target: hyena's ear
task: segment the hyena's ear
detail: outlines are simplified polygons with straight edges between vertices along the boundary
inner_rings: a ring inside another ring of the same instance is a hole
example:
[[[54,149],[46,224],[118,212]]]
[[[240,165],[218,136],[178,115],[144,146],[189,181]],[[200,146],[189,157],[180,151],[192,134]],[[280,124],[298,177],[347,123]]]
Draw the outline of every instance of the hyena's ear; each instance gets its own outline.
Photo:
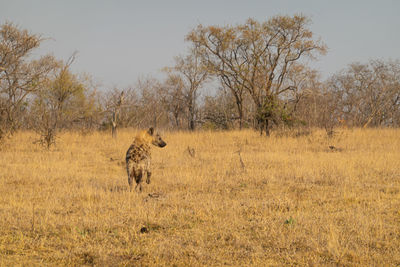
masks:
[[[148,133],[152,136],[154,133],[154,129],[155,128],[151,127],[148,129]]]

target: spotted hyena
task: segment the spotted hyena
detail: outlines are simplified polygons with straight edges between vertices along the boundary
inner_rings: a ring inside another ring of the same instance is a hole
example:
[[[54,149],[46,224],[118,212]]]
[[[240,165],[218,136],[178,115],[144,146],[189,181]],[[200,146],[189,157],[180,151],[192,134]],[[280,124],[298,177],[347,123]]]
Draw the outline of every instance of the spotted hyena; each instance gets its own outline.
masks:
[[[136,183],[135,191],[138,187],[141,192],[142,189],[142,178],[147,174],[146,181],[147,185],[150,183],[151,171],[150,166],[151,168],[151,144],[159,147],[163,147],[167,145],[162,139],[158,133],[155,133],[153,128],[149,128],[147,131],[143,131],[138,134],[129,148],[126,154],[126,165],[128,177],[128,181],[131,192],[133,185],[133,179]]]

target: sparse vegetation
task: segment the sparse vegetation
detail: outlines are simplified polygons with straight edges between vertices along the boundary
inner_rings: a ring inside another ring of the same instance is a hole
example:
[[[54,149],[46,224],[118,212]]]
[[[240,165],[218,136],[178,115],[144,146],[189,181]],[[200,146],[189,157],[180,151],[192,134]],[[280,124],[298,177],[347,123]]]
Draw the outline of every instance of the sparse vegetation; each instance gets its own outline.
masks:
[[[400,264],[400,131],[396,129],[363,129],[343,130],[329,139],[323,130],[315,130],[306,135],[276,135],[273,131],[270,138],[260,137],[257,132],[248,130],[224,132],[166,132],[163,136],[168,145],[162,150],[153,149],[153,183],[144,187],[142,193],[129,192],[124,161],[125,152],[136,132],[121,129],[116,140],[106,133],[94,132],[84,135],[68,132],[60,133],[56,145],[47,150],[32,142],[38,137],[32,132],[18,132],[3,145],[0,158],[0,265],[53,265],[144,266],[234,265],[239,266],[326,265],[395,266]],[[194,157],[189,154],[188,148],[196,152]]]
[[[59,132],[66,130],[79,130],[83,132],[108,128],[113,136],[117,138],[117,129],[154,127],[172,130],[219,129],[237,129],[254,128],[267,135],[278,128],[292,128],[313,127],[324,128],[329,135],[333,135],[336,128],[341,126],[358,127],[398,127],[400,123],[400,60],[375,59],[367,63],[355,63],[322,81],[318,71],[310,68],[309,61],[325,54],[327,50],[325,43],[312,34],[310,17],[302,15],[284,16],[278,15],[263,21],[250,19],[240,25],[208,26],[199,25],[187,33],[186,40],[190,45],[188,51],[176,58],[173,66],[163,68],[166,77],[162,80],[153,77],[139,78],[131,88],[115,88],[107,90],[98,90],[96,83],[86,74],[73,73],[70,67],[76,57],[76,52],[65,62],[48,55],[35,60],[33,53],[45,39],[37,35],[8,22],[0,26],[0,144],[19,130],[35,130],[39,136],[38,141],[49,148],[53,145]]]
[[[319,73],[310,67],[310,61],[326,53],[327,45],[311,31],[311,19],[304,15],[283,16],[279,15],[260,21],[250,18],[240,25],[195,26],[186,36],[188,51],[176,58],[173,66],[164,68],[165,80],[152,77],[139,78],[133,87],[103,90],[86,74],[73,73],[70,67],[75,60],[76,52],[67,61],[37,54],[40,44],[47,39],[9,22],[0,25],[0,266],[20,265],[109,266],[290,266],[295,265],[400,266],[400,79],[400,61],[377,59],[364,63],[355,63],[322,81]],[[162,152],[153,148],[152,183],[144,186],[142,193],[130,192],[125,167],[125,154],[138,129],[151,127],[167,131],[163,136],[168,145]],[[118,68],[110,66],[110,72],[117,72]],[[270,137],[260,137],[257,131]]]

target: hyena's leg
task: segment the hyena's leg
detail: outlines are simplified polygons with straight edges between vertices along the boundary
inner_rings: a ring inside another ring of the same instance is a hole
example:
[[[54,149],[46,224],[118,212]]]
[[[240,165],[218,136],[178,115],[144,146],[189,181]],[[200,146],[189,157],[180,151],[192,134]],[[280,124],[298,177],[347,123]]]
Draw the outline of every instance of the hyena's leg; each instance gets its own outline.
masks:
[[[133,185],[133,181],[135,178],[135,173],[132,169],[132,173],[131,171],[129,178],[128,176],[128,181],[130,189],[131,192],[132,190]]]
[[[132,184],[134,175],[134,171],[131,168],[131,164],[129,159],[127,157],[126,164],[128,178],[128,182],[130,189],[131,192],[132,190],[132,186],[133,186]]]
[[[140,193],[142,190],[142,184],[140,183],[138,183],[135,188],[135,190],[136,192],[138,187]]]
[[[147,176],[146,183],[149,184],[150,184],[151,180],[150,181],[151,175],[152,174],[150,170],[147,171]]]
[[[150,184],[151,180],[150,177],[151,179],[151,163],[150,159],[147,159],[146,166],[146,183],[149,184]]]
[[[137,184],[135,188],[135,192],[136,191],[138,187],[140,192],[141,190],[142,192],[142,187],[141,182],[142,184],[143,170],[140,168],[139,168],[134,171],[135,173],[135,180]]]

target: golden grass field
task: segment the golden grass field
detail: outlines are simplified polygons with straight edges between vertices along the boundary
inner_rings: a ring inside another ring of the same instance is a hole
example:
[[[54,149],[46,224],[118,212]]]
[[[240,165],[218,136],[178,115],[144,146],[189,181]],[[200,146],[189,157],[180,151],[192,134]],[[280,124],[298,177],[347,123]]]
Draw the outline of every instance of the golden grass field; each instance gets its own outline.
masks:
[[[272,135],[269,139],[251,130],[224,132],[164,132],[163,139],[169,144],[164,148],[153,148],[153,173],[151,185],[144,184],[142,193],[129,192],[124,159],[125,153],[135,135],[135,130],[121,130],[116,140],[112,139],[110,133],[98,132],[88,134],[70,133],[60,134],[55,147],[47,150],[33,143],[37,138],[36,134],[27,132],[17,134],[3,145],[0,151],[0,266],[24,265],[43,266],[65,265],[126,266],[276,266],[291,265],[400,266],[400,129],[342,129],[334,138],[328,139],[323,131],[316,130],[310,135],[298,137]],[[194,157],[190,156],[188,147],[194,149]]]

